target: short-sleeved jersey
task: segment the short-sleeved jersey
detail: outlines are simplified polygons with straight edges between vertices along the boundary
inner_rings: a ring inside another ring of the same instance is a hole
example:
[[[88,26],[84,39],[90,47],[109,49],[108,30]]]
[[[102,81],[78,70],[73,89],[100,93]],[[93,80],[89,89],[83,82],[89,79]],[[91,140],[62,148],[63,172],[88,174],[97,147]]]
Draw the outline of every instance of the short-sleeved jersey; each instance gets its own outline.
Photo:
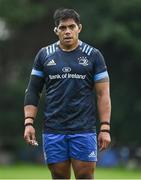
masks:
[[[96,118],[96,109],[94,99],[93,91],[94,83],[108,76],[107,70],[104,59],[102,55],[99,50],[79,40],[79,46],[74,50],[68,52],[63,50],[59,47],[58,42],[48,46],[41,49],[36,56],[31,75],[34,75],[44,79],[46,88],[45,103],[45,109],[44,113],[45,119],[44,128],[44,132],[71,134],[73,133],[90,132],[95,132]]]

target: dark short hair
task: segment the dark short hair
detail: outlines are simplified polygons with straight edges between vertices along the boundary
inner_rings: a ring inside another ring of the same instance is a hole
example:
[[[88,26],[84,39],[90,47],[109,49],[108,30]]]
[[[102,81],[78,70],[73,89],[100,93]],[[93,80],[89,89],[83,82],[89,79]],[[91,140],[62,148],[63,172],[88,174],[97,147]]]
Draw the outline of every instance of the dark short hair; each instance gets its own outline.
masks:
[[[80,15],[73,9],[60,8],[56,10],[53,17],[54,19],[55,26],[58,26],[61,20],[72,19],[79,25],[80,23]]]

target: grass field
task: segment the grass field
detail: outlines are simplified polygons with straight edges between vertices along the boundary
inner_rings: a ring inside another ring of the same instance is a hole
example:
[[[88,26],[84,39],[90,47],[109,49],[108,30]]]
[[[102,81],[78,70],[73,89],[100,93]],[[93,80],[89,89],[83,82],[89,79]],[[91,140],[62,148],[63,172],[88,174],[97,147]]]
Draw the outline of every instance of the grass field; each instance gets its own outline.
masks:
[[[14,166],[1,166],[0,169],[0,179],[37,179],[49,179],[51,178],[50,173],[47,167],[43,166],[27,165],[16,165]],[[121,168],[98,168],[96,169],[95,178],[98,179],[141,179],[141,171],[137,170],[129,170],[131,171]],[[74,179],[74,177],[72,174],[72,179]]]

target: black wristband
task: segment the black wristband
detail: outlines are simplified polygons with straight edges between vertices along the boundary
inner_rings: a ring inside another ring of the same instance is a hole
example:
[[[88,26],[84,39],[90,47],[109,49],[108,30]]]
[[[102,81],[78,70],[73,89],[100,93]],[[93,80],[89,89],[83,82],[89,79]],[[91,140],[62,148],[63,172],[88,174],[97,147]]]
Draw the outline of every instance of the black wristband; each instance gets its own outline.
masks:
[[[26,119],[30,119],[34,120],[36,118],[32,117],[28,116],[29,117],[25,117],[25,121]]]
[[[110,127],[110,122],[104,121],[105,122],[100,122],[100,125],[109,125]]]
[[[105,129],[101,129],[100,132],[105,132],[110,133],[110,130]]]
[[[24,124],[25,128],[27,126],[33,126],[33,123],[28,123]]]

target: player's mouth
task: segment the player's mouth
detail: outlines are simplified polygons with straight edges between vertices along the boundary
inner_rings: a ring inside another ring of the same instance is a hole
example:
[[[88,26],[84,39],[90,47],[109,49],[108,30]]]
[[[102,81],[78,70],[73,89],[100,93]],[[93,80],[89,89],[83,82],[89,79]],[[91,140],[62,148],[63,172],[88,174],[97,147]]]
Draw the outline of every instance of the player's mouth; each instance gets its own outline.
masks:
[[[65,37],[64,40],[65,42],[69,42],[73,40],[73,38],[71,37]]]

